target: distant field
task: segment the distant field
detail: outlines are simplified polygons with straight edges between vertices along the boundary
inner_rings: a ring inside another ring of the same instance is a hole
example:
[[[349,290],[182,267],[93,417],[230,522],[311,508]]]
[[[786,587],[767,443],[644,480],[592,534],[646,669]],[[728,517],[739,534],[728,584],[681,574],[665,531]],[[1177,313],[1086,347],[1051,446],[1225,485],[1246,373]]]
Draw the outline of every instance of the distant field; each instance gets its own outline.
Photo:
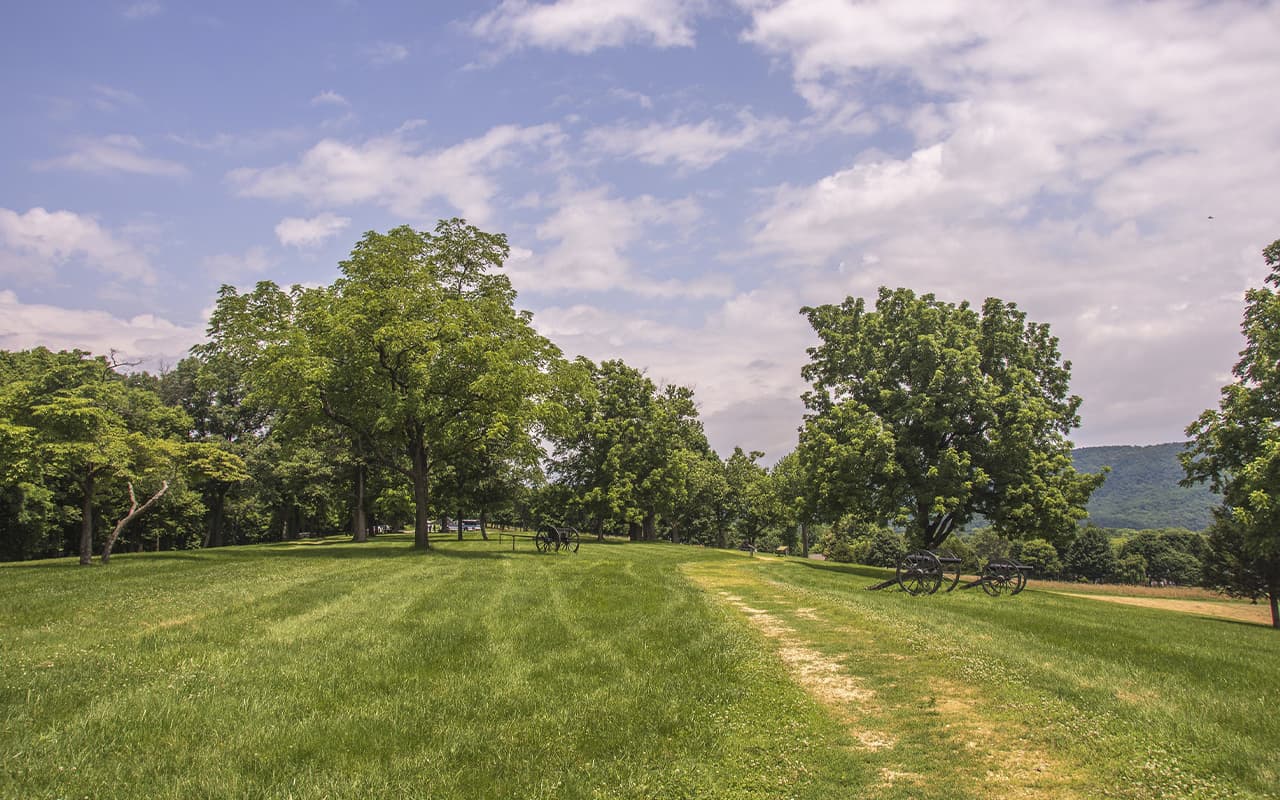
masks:
[[[1036,797],[1272,797],[1280,783],[1273,756],[1280,744],[1280,637],[1264,628],[1029,590],[1018,598],[992,598],[972,592],[916,599],[897,592],[866,592],[867,570],[669,545],[585,544],[577,555],[539,555],[526,543],[442,542],[433,553],[415,553],[401,535],[360,546],[336,541],[117,557],[109,568],[80,569],[64,561],[0,567],[0,797],[867,798]]]

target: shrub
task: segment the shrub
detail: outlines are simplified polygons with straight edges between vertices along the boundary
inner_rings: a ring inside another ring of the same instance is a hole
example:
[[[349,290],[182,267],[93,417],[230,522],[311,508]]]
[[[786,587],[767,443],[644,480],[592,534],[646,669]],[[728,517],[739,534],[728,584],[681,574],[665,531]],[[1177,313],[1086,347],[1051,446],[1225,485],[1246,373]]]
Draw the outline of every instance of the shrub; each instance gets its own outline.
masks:
[[[886,528],[875,528],[862,538],[867,542],[867,550],[864,562],[869,565],[885,567],[895,567],[906,552],[906,544],[902,535]]]
[[[968,542],[953,533],[945,540],[940,549],[949,551],[961,560],[960,569],[965,572],[975,572],[980,568],[975,551]]]
[[[1056,577],[1061,573],[1062,563],[1055,547],[1048,540],[1038,538],[1027,541],[1022,544],[1019,560],[1033,567],[1036,575],[1043,577]]]
[[[1116,563],[1115,571],[1112,576],[1115,582],[1130,584],[1141,584],[1147,582],[1147,563],[1144,557],[1136,553],[1130,553],[1119,558]]]
[[[1113,573],[1116,567],[1116,558],[1106,532],[1099,527],[1089,526],[1082,531],[1076,540],[1068,549],[1064,560],[1066,571],[1072,576],[1096,581],[1104,579]]]
[[[854,556],[851,550],[850,543],[846,540],[841,538],[833,541],[823,550],[824,554],[828,560],[843,563],[854,563]]]
[[[978,562],[985,563],[994,558],[1003,558],[1009,556],[1011,544],[1008,540],[999,535],[994,529],[988,527],[976,530],[969,536],[969,544]]]

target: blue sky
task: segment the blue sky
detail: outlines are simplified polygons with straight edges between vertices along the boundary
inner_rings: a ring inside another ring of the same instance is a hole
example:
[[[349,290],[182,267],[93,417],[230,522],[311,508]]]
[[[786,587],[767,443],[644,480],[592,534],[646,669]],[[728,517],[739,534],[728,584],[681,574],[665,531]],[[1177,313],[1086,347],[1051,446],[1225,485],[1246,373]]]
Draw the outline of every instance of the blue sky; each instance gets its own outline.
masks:
[[[778,457],[793,446],[802,410],[800,369],[812,337],[797,309],[899,285],[955,300],[1002,296],[1052,326],[1074,368],[1073,390],[1085,397],[1078,445],[1173,441],[1227,381],[1237,351],[1242,292],[1264,276],[1259,250],[1280,235],[1279,164],[1280,6],[1274,3],[856,3],[843,0],[575,0],[466,3],[222,3],[122,2],[9,4],[0,38],[0,347],[113,348],[152,367],[175,362],[199,339],[219,285],[327,283],[361,232],[458,216],[511,238],[510,274],[537,326],[571,355],[626,359],[659,380],[694,386],[712,443],[723,453],[737,443]]]

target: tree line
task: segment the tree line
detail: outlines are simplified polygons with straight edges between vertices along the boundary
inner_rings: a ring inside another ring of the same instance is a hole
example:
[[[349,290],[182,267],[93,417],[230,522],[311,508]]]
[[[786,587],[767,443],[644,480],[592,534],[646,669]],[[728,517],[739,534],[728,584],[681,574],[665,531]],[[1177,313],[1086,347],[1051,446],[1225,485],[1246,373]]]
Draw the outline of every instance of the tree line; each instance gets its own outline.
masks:
[[[594,534],[728,546],[772,540],[806,553],[814,531],[896,529],[911,548],[937,548],[977,519],[1026,554],[1041,541],[1064,554],[1079,540],[1087,502],[1106,475],[1075,470],[1068,435],[1079,424],[1080,397],[1069,393],[1070,368],[1048,327],[996,297],[974,307],[903,289],[881,288],[873,308],[861,297],[801,310],[819,338],[802,373],[811,385],[796,448],[767,469],[759,452],[715,453],[706,440],[691,388],[656,383],[622,360],[569,359],[535,329],[502,268],[509,254],[507,239],[451,218],[428,232],[405,227],[364,234],[330,286],[282,288],[268,280],[245,292],[222,287],[203,342],[171,370],[152,375],[82,351],[54,353],[42,348],[0,354],[0,557],[18,559],[74,552],[87,564],[95,547],[108,559],[112,547],[193,547],[281,539],[346,528],[361,542],[375,522],[413,526],[415,547],[426,549],[441,518],[492,520],[567,523]],[[1280,435],[1271,424],[1280,408],[1280,302],[1269,288],[1247,296],[1246,349],[1222,403],[1187,430],[1194,442],[1184,461],[1189,481],[1207,481],[1225,499],[1209,537],[1210,582],[1243,593],[1277,594],[1276,546],[1268,529],[1280,488]],[[1280,241],[1264,254],[1276,283]]]
[[[759,454],[736,450],[723,460],[709,447],[690,388],[659,384],[621,360],[566,359],[514,305],[515,293],[499,269],[509,253],[506,239],[455,220],[442,221],[430,234],[403,227],[362,237],[331,286],[283,288],[265,281],[245,292],[223,286],[209,322],[208,338],[177,365],[153,375],[83,351],[52,352],[44,348],[0,354],[0,462],[5,486],[0,501],[0,559],[13,560],[77,553],[83,564],[117,546],[133,550],[223,546],[347,530],[360,542],[378,527],[413,526],[416,546],[426,548],[446,519],[479,518],[482,536],[491,522],[572,524],[601,536],[611,534],[728,546],[786,526],[791,509],[777,491],[794,471],[794,457],[766,470]]]

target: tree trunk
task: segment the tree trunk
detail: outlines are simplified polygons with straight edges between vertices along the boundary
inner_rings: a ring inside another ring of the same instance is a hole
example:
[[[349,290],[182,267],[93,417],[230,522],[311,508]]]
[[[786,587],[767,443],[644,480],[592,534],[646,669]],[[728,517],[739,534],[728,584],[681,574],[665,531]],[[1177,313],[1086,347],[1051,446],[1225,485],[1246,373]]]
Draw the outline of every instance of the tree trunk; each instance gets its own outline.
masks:
[[[169,487],[169,482],[164,480],[159,490],[139,508],[131,481],[127,484],[131,503],[130,510],[126,516],[119,520],[105,542],[101,557],[101,563],[105,565],[109,562],[112,549],[117,539],[129,523],[148,509],[166,493]]]
[[[456,520],[457,534],[458,541],[463,541],[463,514],[461,509],[460,509]]]
[[[80,539],[79,556],[79,565],[90,565],[92,561],[93,515],[93,494],[95,480],[93,470],[89,468],[82,483],[83,491],[81,535]]]
[[[368,542],[368,529],[365,511],[366,465],[357,463],[355,474],[355,503],[352,516],[352,528],[353,542]]]
[[[598,541],[602,542],[604,541],[603,520],[600,516],[596,516],[592,521],[593,531]]]
[[[209,529],[205,542],[205,546],[218,547],[224,546],[225,542],[224,528],[225,524],[225,500],[230,488],[230,484],[221,483],[215,490],[210,514]]]
[[[482,508],[479,515],[480,533],[483,540],[488,541],[487,532],[487,510]]]
[[[1273,590],[1269,595],[1272,624],[1273,628],[1280,628],[1280,594]]]
[[[802,556],[807,559],[809,555],[809,544],[808,531],[804,523],[802,521],[799,525],[799,530],[802,549]]]
[[[646,514],[643,523],[643,532],[645,541],[656,541],[656,514],[651,511]]]
[[[628,533],[630,541],[634,542],[641,540],[642,530],[640,523],[635,521],[628,521]]]
[[[417,439],[411,449],[413,483],[415,507],[415,536],[414,545],[415,549],[430,549],[429,535],[430,519],[427,452]]]

